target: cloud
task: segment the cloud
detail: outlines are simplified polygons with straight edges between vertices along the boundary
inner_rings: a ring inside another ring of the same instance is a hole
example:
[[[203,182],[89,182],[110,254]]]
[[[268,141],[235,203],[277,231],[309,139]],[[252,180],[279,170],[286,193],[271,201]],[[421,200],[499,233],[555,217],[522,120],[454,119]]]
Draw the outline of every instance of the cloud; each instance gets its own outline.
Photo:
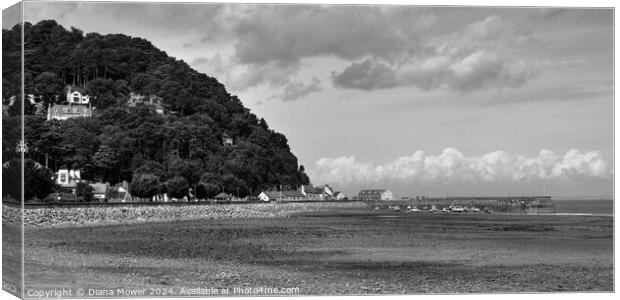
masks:
[[[319,57],[334,57],[351,63],[344,70],[330,74],[334,87],[346,89],[373,90],[401,87],[414,87],[424,91],[439,89],[461,92],[466,92],[489,88],[520,87],[539,72],[539,65],[514,59],[502,54],[504,45],[510,45],[516,37],[526,40],[533,34],[529,27],[522,29],[510,19],[494,15],[475,18],[467,25],[444,34],[429,34],[424,31],[437,25],[438,19],[433,11],[407,8],[386,8],[367,6],[240,6],[219,6],[208,11],[208,17],[227,25],[211,27],[199,42],[215,43],[225,36],[230,37],[231,52],[226,55],[226,69],[221,73],[213,73],[237,91],[244,91],[253,87],[268,85],[274,89],[282,89],[281,100],[292,100],[302,86],[292,80],[304,67],[302,59]],[[317,77],[321,74],[311,74]]]
[[[273,99],[278,98],[284,101],[291,101],[296,100],[305,96],[312,93],[317,92],[322,90],[321,82],[318,78],[314,77],[310,83],[306,84],[302,82],[292,82],[286,86],[285,86],[284,90],[282,94],[271,97]]]
[[[332,78],[334,86],[342,88],[350,89],[371,90],[389,88],[397,86],[396,78],[397,76],[397,71],[384,63],[369,59],[367,59],[360,62],[354,62],[340,73],[332,72]]]
[[[374,55],[353,62],[341,72],[332,72],[332,82],[336,88],[370,90],[403,87],[414,87],[422,91],[437,90],[446,90],[460,92],[468,92],[485,89],[517,88],[522,86],[540,72],[542,63],[515,59],[506,48],[512,47],[518,42],[531,41],[535,32],[521,28],[512,21],[493,15],[473,22],[461,29],[448,34],[427,37],[416,50],[385,57]]]
[[[515,8],[487,8],[388,6],[298,5],[211,4],[203,3],[172,4],[166,3],[42,3],[28,3],[31,20],[55,18],[67,26],[86,24],[90,31],[133,33],[153,39],[179,36],[178,46],[184,49],[206,49],[209,56],[218,55],[226,67],[219,73],[209,73],[223,81],[233,91],[242,92],[255,87],[264,87],[293,95],[302,74],[326,80],[331,72],[321,66],[310,71],[304,63],[319,58],[335,61],[344,68],[332,72],[332,83],[336,88],[370,90],[410,87],[424,91],[439,90],[467,92],[485,89],[522,87],[539,72],[548,69],[532,61],[535,51],[549,52],[551,48],[545,46],[566,42],[566,37],[562,33],[576,22],[595,29],[610,28],[613,13],[610,9],[603,16],[595,10]],[[207,72],[216,67],[216,62],[207,62],[199,67]],[[570,45],[583,45],[569,40]],[[558,55],[551,59],[566,59]]]
[[[276,62],[283,64],[297,63],[303,58],[323,56],[332,56],[348,60],[357,59],[370,54],[385,57],[411,50],[415,47],[417,32],[429,26],[429,18],[418,18],[421,14],[414,9],[383,10],[379,7],[365,6],[306,6],[302,5],[288,6],[256,6],[249,10],[233,27],[234,34],[240,39],[235,47],[240,63],[257,64]]]
[[[371,184],[385,181],[422,183],[439,182],[445,183],[454,182],[489,182],[535,180],[571,180],[581,178],[609,178],[612,171],[610,165],[598,151],[580,152],[574,149],[570,150],[565,155],[560,155],[548,150],[541,150],[537,156],[532,157],[500,151],[491,152],[480,156],[467,156],[453,148],[446,148],[440,155],[427,155],[422,151],[416,151],[412,155],[400,157],[393,161],[381,164],[359,162],[354,156],[344,156],[336,158],[322,158],[315,162],[314,168],[308,171],[311,177],[316,182],[329,182],[335,184]]]
[[[521,61],[513,62],[502,59],[497,54],[481,51],[477,51],[463,57],[439,54],[420,59],[413,59],[406,63],[400,62],[389,63],[383,60],[373,59],[366,59],[360,62],[354,62],[340,73],[332,72],[332,82],[337,88],[369,90],[392,88],[401,86],[408,87],[415,87],[421,90],[428,90],[441,89],[462,92],[466,92],[488,88],[520,87],[538,73],[537,69]]]
[[[196,66],[207,64],[211,61],[210,60],[208,57],[196,57],[189,65]]]

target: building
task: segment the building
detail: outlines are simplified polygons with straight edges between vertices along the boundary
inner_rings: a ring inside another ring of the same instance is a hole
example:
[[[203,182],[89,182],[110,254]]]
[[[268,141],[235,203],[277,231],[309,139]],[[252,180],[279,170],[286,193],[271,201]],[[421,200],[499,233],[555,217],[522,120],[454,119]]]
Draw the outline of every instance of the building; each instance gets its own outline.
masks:
[[[222,141],[223,145],[228,146],[233,146],[233,138],[228,135],[229,134],[224,133],[222,137]]]
[[[258,199],[265,202],[272,201],[303,201],[309,199],[305,195],[298,191],[265,191],[258,194]]]
[[[90,104],[90,96],[85,94],[85,93],[82,89],[75,87],[68,87],[67,95],[66,99],[67,103],[72,104],[86,105]]]
[[[213,198],[217,201],[231,201],[232,197],[233,199],[232,195],[222,192],[218,194]]]
[[[47,121],[54,119],[59,120],[65,120],[73,118],[86,117],[92,117],[92,109],[90,103],[90,96],[86,95],[83,90],[76,87],[68,87],[67,96],[66,100],[67,104],[50,106],[51,104],[48,105],[47,114]],[[32,101],[35,101],[35,96],[30,97],[28,98],[32,98]]]
[[[324,200],[325,198],[324,192],[323,188],[318,187],[314,187],[310,185],[303,185],[297,190],[300,192],[309,200]]]
[[[346,195],[343,193],[339,191],[336,191],[334,194],[334,199],[339,200],[346,200],[348,199]]]
[[[56,184],[58,184],[62,190],[69,191],[74,194],[76,193],[77,183],[81,181],[81,177],[80,170],[59,169],[57,173],[56,171],[55,178]]]
[[[391,200],[395,199],[393,194],[390,190],[386,189],[373,189],[371,190],[361,190],[358,195],[359,200],[366,201],[380,201]]]
[[[16,96],[12,96],[7,99],[3,98],[2,101],[2,116],[4,117],[8,117],[9,115],[8,111],[11,106],[13,106],[17,97]]]
[[[109,186],[108,184],[100,183],[91,183],[90,185],[93,189],[93,198],[99,201],[100,202],[106,202],[107,198],[106,196]]]
[[[65,120],[73,118],[84,117],[92,117],[92,110],[89,106],[75,105],[55,105],[53,106],[49,105],[47,113],[47,119],[48,121],[52,119],[61,120]]]
[[[153,107],[158,114],[163,115],[164,113],[163,100],[161,97],[154,95],[144,96],[138,93],[130,92],[130,97],[126,104],[130,107],[134,107],[141,104]]]
[[[333,190],[329,185],[325,184],[322,188],[323,188],[323,191],[324,199],[333,199],[335,194]]]

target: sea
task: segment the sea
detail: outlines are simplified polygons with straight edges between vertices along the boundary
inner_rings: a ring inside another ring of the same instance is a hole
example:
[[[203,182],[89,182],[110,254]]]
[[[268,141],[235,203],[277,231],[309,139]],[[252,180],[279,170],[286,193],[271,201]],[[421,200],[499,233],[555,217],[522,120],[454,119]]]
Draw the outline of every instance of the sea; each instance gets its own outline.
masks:
[[[553,200],[555,207],[556,213],[561,214],[586,214],[609,215],[614,215],[614,204],[613,200],[587,199],[581,200],[575,199],[577,200]]]

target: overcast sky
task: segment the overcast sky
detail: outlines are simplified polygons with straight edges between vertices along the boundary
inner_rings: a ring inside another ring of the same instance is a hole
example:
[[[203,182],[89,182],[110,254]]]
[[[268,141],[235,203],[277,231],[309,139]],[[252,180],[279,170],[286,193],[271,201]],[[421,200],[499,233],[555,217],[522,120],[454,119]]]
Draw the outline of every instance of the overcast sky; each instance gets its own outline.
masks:
[[[120,33],[146,38],[170,55],[187,62],[197,70],[217,78],[258,116],[265,118],[271,127],[287,136],[291,147],[315,184],[327,183],[352,195],[362,188],[390,188],[399,195],[508,195],[541,194],[545,187],[555,196],[612,196],[613,189],[613,9],[603,9],[437,7],[385,6],[217,5],[208,4],[74,3],[25,2],[24,16],[27,21],[54,19],[67,28],[74,26],[87,32]]]

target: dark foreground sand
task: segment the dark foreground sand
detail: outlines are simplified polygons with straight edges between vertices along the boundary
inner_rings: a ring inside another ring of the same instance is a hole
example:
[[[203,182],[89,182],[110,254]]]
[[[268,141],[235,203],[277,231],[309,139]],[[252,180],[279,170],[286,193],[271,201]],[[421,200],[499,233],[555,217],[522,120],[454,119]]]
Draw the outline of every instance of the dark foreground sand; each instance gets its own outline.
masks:
[[[178,296],[182,288],[204,288],[192,291],[205,295],[205,288],[228,289],[235,296],[244,291],[254,295],[275,294],[260,287],[299,288],[289,292],[303,294],[333,294],[503,292],[613,291],[613,218],[581,216],[538,216],[416,213],[360,210],[344,210],[329,213],[308,213],[279,218],[170,221],[130,225],[85,226],[72,228],[31,228],[26,230],[26,289],[53,288],[115,289],[120,288],[145,288],[147,296],[163,295]]]

